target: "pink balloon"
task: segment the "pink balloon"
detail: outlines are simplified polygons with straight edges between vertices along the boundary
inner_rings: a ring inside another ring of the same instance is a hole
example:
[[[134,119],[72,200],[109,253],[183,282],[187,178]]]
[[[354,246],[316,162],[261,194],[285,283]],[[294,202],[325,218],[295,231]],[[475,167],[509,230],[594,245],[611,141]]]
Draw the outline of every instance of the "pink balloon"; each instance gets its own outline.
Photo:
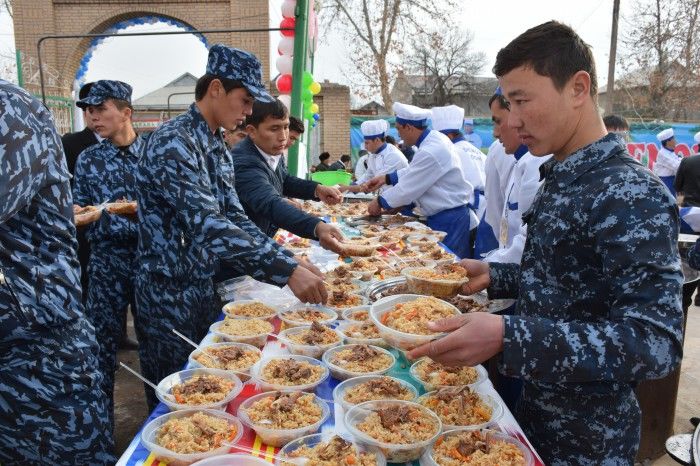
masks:
[[[277,71],[281,74],[292,74],[293,61],[292,57],[288,55],[280,55],[276,60],[276,67]]]
[[[292,56],[294,49],[294,37],[282,37],[279,42],[278,49],[281,55],[285,55]]]
[[[283,17],[288,18],[295,18],[296,0],[284,0],[281,6],[281,9]]]

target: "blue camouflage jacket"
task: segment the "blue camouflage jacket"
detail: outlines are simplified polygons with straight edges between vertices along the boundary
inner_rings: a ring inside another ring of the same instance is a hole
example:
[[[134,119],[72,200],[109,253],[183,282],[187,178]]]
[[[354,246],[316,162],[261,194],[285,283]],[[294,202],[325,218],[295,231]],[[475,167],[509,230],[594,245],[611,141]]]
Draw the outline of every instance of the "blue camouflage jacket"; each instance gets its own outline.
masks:
[[[279,162],[274,172],[250,138],[246,138],[231,149],[236,172],[236,188],[247,215],[267,236],[273,236],[279,227],[283,228],[297,235],[313,239],[316,226],[322,221],[320,218],[307,214],[285,201],[284,196],[303,199],[313,199],[318,183],[289,175],[283,158]]]
[[[261,232],[245,215],[235,190],[234,168],[232,160],[219,131],[213,134],[195,103],[188,111],[159,127],[146,142],[137,170],[137,199],[139,206],[139,243],[140,267],[142,272],[160,274],[180,280],[207,279],[212,277],[219,263],[224,263],[240,275],[248,274],[254,278],[284,286],[297,265],[296,261],[276,243]]]
[[[49,327],[60,326],[82,317],[79,266],[76,256],[76,232],[73,219],[70,179],[61,143],[50,112],[24,90],[0,79],[0,347],[4,347],[15,338],[24,338],[36,331],[36,326]]]
[[[517,306],[520,315],[506,316],[501,364],[505,374],[521,378],[544,389],[572,393],[606,393],[629,385],[635,381],[662,377],[678,366],[682,355],[682,325],[681,292],[683,280],[677,243],[679,220],[675,201],[658,178],[628,155],[623,140],[611,134],[571,155],[562,163],[552,159],[541,166],[544,182],[530,208],[524,215],[528,233],[521,265],[491,263],[490,297],[518,297]]]
[[[73,197],[75,204],[80,206],[97,205],[108,201],[113,202],[123,198],[132,201],[136,200],[136,182],[135,178],[137,163],[145,139],[138,135],[131,145],[125,148],[119,148],[106,139],[97,144],[89,147],[80,154],[77,161],[74,178]],[[138,228],[136,224],[123,216],[104,213],[97,222],[86,226],[86,235],[93,248],[102,243],[131,243],[136,244],[138,237]]]

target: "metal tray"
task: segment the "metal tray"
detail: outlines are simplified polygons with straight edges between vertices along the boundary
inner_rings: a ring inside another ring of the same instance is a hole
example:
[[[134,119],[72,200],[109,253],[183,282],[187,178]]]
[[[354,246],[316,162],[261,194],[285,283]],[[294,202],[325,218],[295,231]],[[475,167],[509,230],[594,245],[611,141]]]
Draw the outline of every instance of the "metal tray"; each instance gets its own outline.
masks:
[[[365,291],[365,295],[369,298],[370,302],[374,302],[386,296],[386,291],[398,285],[406,283],[405,277],[395,277],[389,279],[373,282],[369,284]],[[485,291],[482,291],[471,296],[470,297],[480,304],[488,304],[489,313],[497,313],[505,310],[515,303],[515,300],[511,299],[505,299],[489,300]]]

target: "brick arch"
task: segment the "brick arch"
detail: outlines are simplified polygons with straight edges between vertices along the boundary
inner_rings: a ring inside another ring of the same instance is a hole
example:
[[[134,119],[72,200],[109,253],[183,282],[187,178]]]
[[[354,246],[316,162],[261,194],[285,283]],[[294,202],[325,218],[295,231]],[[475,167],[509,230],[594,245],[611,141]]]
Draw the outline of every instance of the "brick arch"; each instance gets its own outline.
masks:
[[[139,9],[120,8],[115,11],[109,11],[100,18],[96,20],[89,27],[85,28],[84,34],[98,34],[106,31],[113,26],[121,22],[142,17],[150,16],[154,16],[176,21],[187,27],[197,30],[215,29],[211,25],[199,24],[188,19],[184,19],[175,15],[163,8]],[[70,92],[78,69],[82,60],[89,48],[93,38],[84,38],[73,41],[72,49],[67,60],[60,71],[61,81],[61,86]],[[212,35],[206,34],[202,34],[210,45],[213,39]]]

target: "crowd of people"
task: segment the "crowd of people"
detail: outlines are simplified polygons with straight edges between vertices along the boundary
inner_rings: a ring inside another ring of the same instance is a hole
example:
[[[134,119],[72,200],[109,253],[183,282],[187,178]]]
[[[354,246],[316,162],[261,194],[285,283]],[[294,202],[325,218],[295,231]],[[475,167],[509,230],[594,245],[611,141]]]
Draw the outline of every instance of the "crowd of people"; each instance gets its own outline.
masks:
[[[629,156],[618,117],[607,128],[598,111],[596,72],[590,48],[570,27],[551,21],[524,32],[500,51],[493,70],[500,82],[489,102],[496,140],[485,155],[463,109],[453,105],[428,109],[395,102],[395,125],[409,157],[390,138],[386,120],[365,121],[361,128],[366,152],[355,165],[355,183],[338,189],[288,174],[284,155],[304,132],[304,125],[264,89],[260,62],[251,53],[219,44],[211,47],[205,72],[196,84],[195,101],[185,113],[161,125],[147,138],[136,134],[132,123],[131,86],[117,80],[103,80],[84,86],[77,104],[85,113],[88,129],[59,138],[48,110],[24,90],[0,80],[0,316],[3,351],[0,380],[0,462],[4,464],[113,464],[113,393],[117,349],[123,337],[127,308],[134,314],[142,375],[155,382],[183,367],[190,349],[173,334],[174,329],[199,342],[221,310],[214,283],[242,275],[287,287],[303,302],[324,303],[328,296],[322,273],[311,263],[280,246],[272,237],[280,227],[338,253],[344,239],[340,229],[302,210],[295,199],[316,199],[332,205],[343,201],[343,191],[376,193],[367,214],[401,213],[423,216],[430,228],[448,233],[442,243],[459,257],[471,278],[462,291],[468,295],[486,289],[490,297],[518,299],[510,315],[474,313],[430,324],[448,335],[411,351],[411,358],[425,356],[450,365],[475,365],[495,356],[518,400],[515,415],[546,464],[632,464],[639,444],[640,412],[632,387],[641,380],[663,377],[679,365],[682,354],[681,268],[678,247],[679,214],[674,189],[684,194],[685,204],[698,200],[698,156],[682,161],[673,152],[673,131],[663,130],[658,137],[664,147],[653,173]],[[122,201],[135,203],[136,209],[83,217],[84,209]],[[324,152],[315,171],[351,169],[349,155],[330,165]],[[693,267],[700,265],[700,252],[695,246],[688,261]],[[158,403],[152,389],[145,388],[149,409]]]

